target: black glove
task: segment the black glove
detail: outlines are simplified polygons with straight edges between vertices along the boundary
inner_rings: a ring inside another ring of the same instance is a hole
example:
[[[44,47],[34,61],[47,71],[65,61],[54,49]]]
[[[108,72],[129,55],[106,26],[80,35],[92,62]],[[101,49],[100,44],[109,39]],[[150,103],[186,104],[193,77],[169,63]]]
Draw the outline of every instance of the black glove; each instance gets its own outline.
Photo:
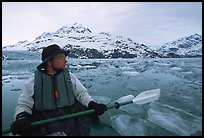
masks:
[[[15,121],[14,121],[10,127],[12,134],[14,135],[18,134],[23,136],[24,135],[28,135],[31,131],[32,130],[31,127],[32,127],[31,124],[31,120],[30,122],[31,118],[31,115],[29,113],[25,112],[22,112],[18,114]]]
[[[89,101],[88,108],[93,109],[95,109],[95,115],[99,116],[102,115],[106,110],[107,112],[107,106],[103,104],[99,104],[93,101],[91,101],[90,103]]]

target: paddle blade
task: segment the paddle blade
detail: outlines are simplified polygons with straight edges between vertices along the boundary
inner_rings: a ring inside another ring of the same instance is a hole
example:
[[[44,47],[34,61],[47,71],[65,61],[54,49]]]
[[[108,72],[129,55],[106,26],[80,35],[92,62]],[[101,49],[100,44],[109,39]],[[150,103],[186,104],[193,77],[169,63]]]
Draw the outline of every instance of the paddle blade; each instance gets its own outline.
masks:
[[[158,100],[160,96],[160,89],[155,89],[151,90],[145,91],[136,96],[133,100],[133,103],[138,104],[144,104]]]
[[[121,103],[124,102],[131,101],[136,97],[132,95],[126,95],[128,96],[124,96],[116,100],[115,102]]]

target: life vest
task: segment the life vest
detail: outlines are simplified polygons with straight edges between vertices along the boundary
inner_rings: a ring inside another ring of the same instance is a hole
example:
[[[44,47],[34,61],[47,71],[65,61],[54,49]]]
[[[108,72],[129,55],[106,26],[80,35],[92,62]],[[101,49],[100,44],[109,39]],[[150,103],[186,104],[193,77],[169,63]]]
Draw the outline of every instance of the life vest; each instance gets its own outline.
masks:
[[[35,100],[34,109],[37,111],[43,111],[56,109],[64,107],[73,105],[75,101],[75,98],[69,72],[68,69],[64,69],[63,71],[53,76],[51,76],[42,72],[43,71],[37,70],[35,73],[34,93],[34,102]]]

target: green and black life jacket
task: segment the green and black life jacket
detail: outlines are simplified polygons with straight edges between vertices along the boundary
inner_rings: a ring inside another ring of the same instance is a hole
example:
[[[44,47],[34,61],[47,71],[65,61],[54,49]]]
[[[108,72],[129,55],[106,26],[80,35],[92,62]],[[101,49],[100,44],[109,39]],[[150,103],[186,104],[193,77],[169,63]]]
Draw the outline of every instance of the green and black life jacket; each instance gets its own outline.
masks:
[[[35,100],[34,109],[37,111],[43,111],[56,109],[64,107],[73,105],[75,101],[75,97],[74,94],[71,80],[69,71],[67,70],[69,69],[64,69],[63,71],[53,76],[51,76],[39,70],[38,69],[35,73],[34,92],[34,102]]]

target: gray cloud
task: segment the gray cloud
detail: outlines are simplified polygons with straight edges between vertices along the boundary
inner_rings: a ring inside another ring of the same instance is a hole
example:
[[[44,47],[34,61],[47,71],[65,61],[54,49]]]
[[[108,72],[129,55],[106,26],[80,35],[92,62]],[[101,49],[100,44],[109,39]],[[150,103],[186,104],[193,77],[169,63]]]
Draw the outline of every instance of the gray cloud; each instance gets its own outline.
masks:
[[[49,2],[38,2],[30,3],[22,2],[18,3],[8,2],[2,2],[2,30],[3,45],[10,44],[14,44],[19,41],[23,40],[27,40],[31,41],[44,32],[51,32],[55,31],[64,25],[71,25],[77,22],[90,29],[94,32],[102,32],[100,31],[108,32],[126,37],[129,37],[137,42],[149,45],[155,45],[162,44],[169,41],[175,40],[175,39],[197,33],[201,34],[202,30],[202,2],[137,2],[64,2],[55,3]]]

